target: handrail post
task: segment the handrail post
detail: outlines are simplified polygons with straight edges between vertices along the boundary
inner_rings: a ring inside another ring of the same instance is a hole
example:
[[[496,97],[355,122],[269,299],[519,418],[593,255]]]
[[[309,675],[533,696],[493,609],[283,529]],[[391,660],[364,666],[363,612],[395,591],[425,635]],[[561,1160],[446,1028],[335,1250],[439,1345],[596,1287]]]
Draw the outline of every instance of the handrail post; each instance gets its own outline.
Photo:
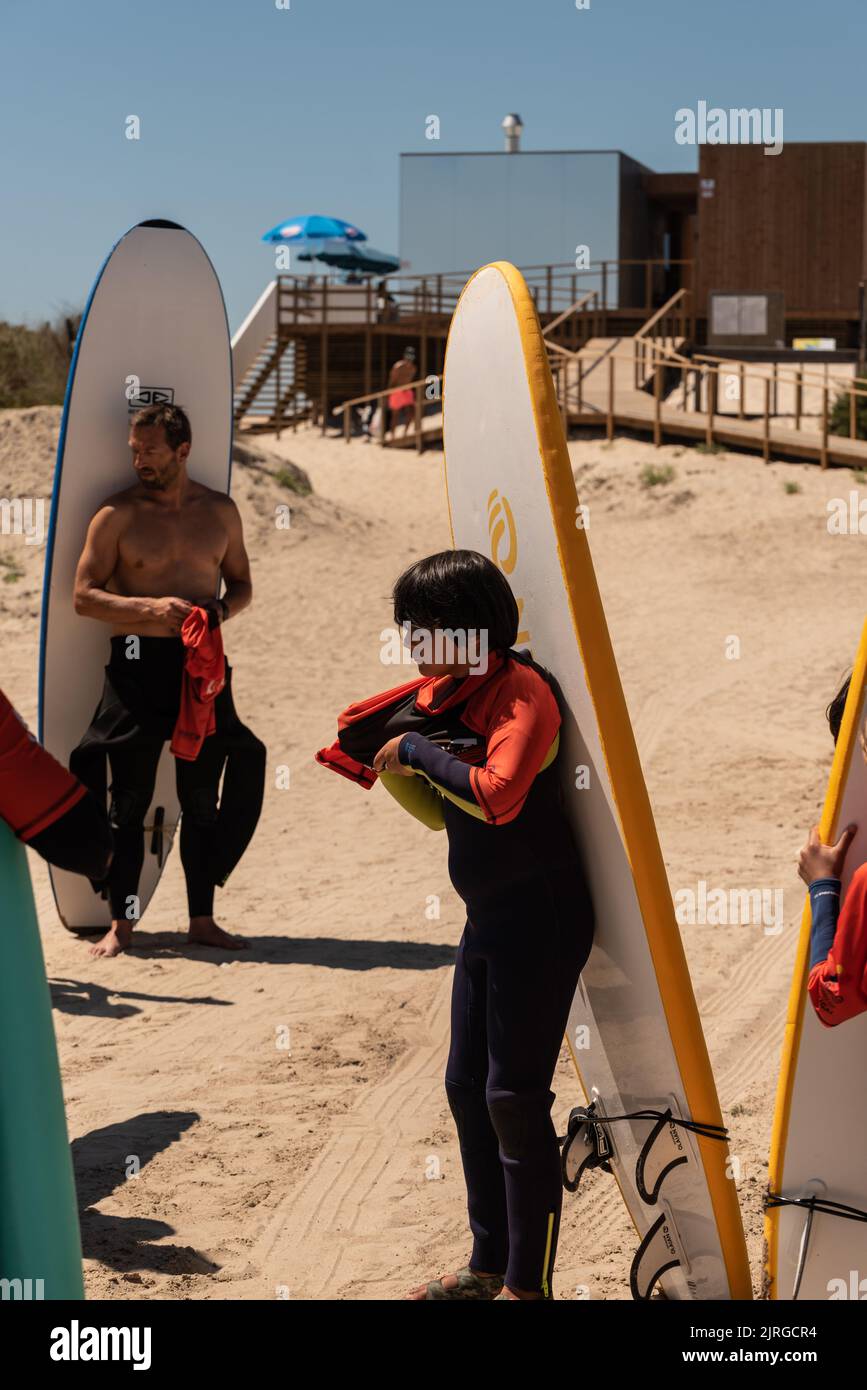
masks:
[[[281,405],[281,363],[282,359],[280,330],[281,326],[280,301],[281,290],[280,278],[278,274],[276,283],[275,306],[275,324],[276,354],[275,373],[276,377],[275,386],[275,416],[276,436],[279,441],[281,437],[282,414]]]
[[[607,277],[607,261],[602,261],[602,326],[602,336],[606,336],[607,322],[607,302],[608,298]]]
[[[654,381],[654,447],[660,447],[662,440],[661,417],[662,376],[664,368],[661,362],[657,362],[655,370]]]
[[[382,448],[386,447],[388,400],[387,394],[381,394],[380,401],[379,443]]]
[[[328,297],[327,276],[322,276],[322,298],[321,302],[322,322],[320,375],[321,383],[321,413],[322,419],[321,432],[324,437],[327,430],[327,398],[328,376]]]
[[[800,430],[801,426],[801,421],[803,398],[803,366],[799,366],[797,375],[796,390],[796,397],[795,426],[796,430]]]
[[[577,405],[579,417],[583,412],[583,359],[579,356],[577,360],[578,375],[577,380],[578,400]]]
[[[607,438],[609,442],[613,440],[614,436],[614,388],[615,366],[614,357],[610,355],[609,360],[608,385],[608,410],[606,430]]]

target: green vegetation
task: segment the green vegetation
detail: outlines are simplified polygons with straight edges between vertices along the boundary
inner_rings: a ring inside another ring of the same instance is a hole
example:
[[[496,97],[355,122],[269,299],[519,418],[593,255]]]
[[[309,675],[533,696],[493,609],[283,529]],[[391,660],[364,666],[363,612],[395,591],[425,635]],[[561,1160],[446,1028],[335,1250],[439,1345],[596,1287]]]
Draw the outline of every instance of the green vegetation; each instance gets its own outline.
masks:
[[[301,470],[292,465],[291,467],[281,467],[275,472],[274,476],[279,485],[299,495],[306,495],[312,492],[312,487],[306,477]]]
[[[784,481],[783,486],[785,493],[790,495],[793,494],[801,493],[802,491],[801,485],[797,482],[793,481]]]
[[[642,486],[647,488],[669,483],[675,478],[675,469],[670,463],[657,467],[647,463],[642,469],[639,476]]]
[[[725,447],[716,442],[708,443],[702,441],[695,446],[696,452],[704,454],[718,455],[726,452]]]
[[[37,329],[0,322],[0,408],[23,407],[46,404],[59,404],[63,401],[68,371],[80,314],[68,318],[60,317],[53,325],[46,323]]]
[[[11,584],[24,577],[24,571],[20,567],[17,561],[14,557],[7,555],[0,555],[0,575],[2,575],[2,582],[6,584]]]
[[[846,437],[850,437],[850,392],[842,391],[836,396],[829,413],[829,433]],[[867,395],[856,396],[855,425],[855,438],[867,440]],[[855,378],[854,383],[855,387],[867,391],[867,379]]]

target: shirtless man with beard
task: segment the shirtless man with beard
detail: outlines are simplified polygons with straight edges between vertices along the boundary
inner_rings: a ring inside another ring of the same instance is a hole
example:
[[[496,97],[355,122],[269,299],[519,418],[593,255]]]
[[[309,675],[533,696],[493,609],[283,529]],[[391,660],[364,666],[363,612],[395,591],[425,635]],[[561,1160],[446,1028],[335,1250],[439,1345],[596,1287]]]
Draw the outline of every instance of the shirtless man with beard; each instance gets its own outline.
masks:
[[[72,769],[98,793],[101,780],[104,795],[106,758],[109,764],[114,858],[101,888],[111,904],[112,926],[91,954],[113,957],[130,945],[135,924],[138,883],[144,859],[144,820],[153,795],[158,763],[179,713],[185,653],[180,628],[195,606],[206,610],[211,628],[239,614],[252,600],[250,568],[238,509],[230,498],[191,479],[186,470],[193,435],[185,411],[171,403],[144,407],[131,419],[129,441],[137,482],[100,505],[91,522],[76,573],[74,597],[75,613],[111,625],[111,654],[103,697],[90,728],[69,761]],[[227,858],[234,865],[250,838],[261,808],[266,749],[240,721],[233,706],[228,665],[225,686],[215,700],[216,731],[205,738],[194,762],[176,758],[176,782],[182,813],[180,847],[187,888],[190,942],[236,950],[247,944],[219,928],[213,916],[214,890],[218,879],[218,790],[227,757],[238,748],[250,775],[250,790],[237,831],[229,821],[220,827],[220,846],[237,839]]]

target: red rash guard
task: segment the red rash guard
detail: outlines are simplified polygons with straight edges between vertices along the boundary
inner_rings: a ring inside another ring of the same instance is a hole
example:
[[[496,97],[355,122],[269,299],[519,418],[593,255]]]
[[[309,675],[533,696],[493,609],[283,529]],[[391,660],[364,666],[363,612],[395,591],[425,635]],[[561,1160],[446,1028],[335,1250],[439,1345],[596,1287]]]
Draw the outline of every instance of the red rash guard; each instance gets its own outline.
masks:
[[[0,690],[0,816],[10,827],[18,838],[26,842],[54,823],[86,795],[86,788],[49,753],[33,737],[4,694]]]
[[[814,965],[809,975],[808,992],[820,1022],[830,1027],[844,1022],[867,1010],[867,864],[862,864],[853,875],[840,911],[832,946],[826,959]]]

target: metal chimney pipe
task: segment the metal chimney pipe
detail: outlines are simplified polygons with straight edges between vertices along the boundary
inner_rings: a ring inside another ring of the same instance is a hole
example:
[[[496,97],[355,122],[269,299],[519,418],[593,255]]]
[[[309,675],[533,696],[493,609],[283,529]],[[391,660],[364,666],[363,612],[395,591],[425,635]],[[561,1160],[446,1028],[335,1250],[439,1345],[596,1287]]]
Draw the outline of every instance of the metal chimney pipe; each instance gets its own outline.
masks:
[[[524,128],[520,116],[515,113],[509,113],[502,122],[501,127],[505,134],[505,150],[509,153],[520,152],[520,138]]]

